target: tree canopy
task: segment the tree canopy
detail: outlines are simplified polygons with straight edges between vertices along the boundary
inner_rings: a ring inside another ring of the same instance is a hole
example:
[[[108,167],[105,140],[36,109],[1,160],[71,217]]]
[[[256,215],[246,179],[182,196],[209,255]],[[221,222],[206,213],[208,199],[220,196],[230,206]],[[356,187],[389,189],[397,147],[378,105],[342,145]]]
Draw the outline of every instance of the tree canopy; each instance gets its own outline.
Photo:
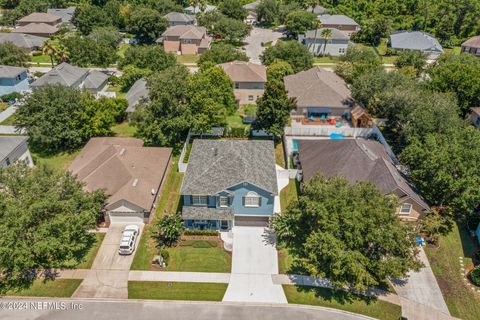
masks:
[[[247,14],[246,10],[242,7],[242,2],[238,0],[224,0],[220,2],[219,9],[221,13],[230,18],[235,19],[242,21],[246,18]]]
[[[198,64],[201,65],[207,62],[210,62],[214,64],[219,64],[227,62],[236,61],[234,60],[243,61],[247,61],[249,60],[246,54],[240,51],[232,45],[227,43],[214,43],[211,47],[201,54]]]
[[[28,62],[30,58],[26,49],[20,48],[16,46],[11,42],[6,42],[4,43],[0,43],[0,65],[24,67],[28,66]]]
[[[38,273],[46,270],[72,268],[81,262],[94,241],[93,234],[87,231],[96,227],[96,220],[100,213],[106,197],[103,191],[85,192],[82,185],[71,174],[63,172],[56,172],[44,166],[39,166],[35,168],[28,168],[26,164],[20,163],[0,170],[0,231],[2,235],[0,239],[0,292],[4,293],[8,290],[14,290],[27,288],[31,286]]]
[[[416,257],[415,233],[411,227],[401,223],[396,214],[397,199],[380,193],[374,185],[362,182],[352,185],[344,178],[326,178],[316,176],[304,185],[303,191],[298,200],[290,204],[285,214],[274,216],[273,224],[279,243],[285,246],[294,258],[294,263],[314,277],[326,277],[335,285],[341,287],[350,286],[355,289],[362,290],[385,283],[389,277],[396,278],[405,276],[408,271],[419,268],[421,264]]]
[[[152,43],[165,31],[168,26],[168,23],[164,17],[156,10],[148,8],[140,7],[134,10],[130,14],[126,25],[127,31],[135,35],[138,40],[142,43]]]
[[[358,48],[354,47],[348,49],[346,55],[341,58],[341,63],[337,65],[335,72],[340,76],[348,83],[353,83],[355,80],[357,78],[364,74],[368,73],[373,72],[382,68],[381,61],[377,54],[373,50],[362,48]]]
[[[68,60],[71,64],[83,67],[91,66],[92,65],[100,67],[107,67],[116,62],[118,57],[116,50],[116,46],[112,46],[113,38],[109,40],[100,38],[99,34],[97,34],[99,37],[82,37],[77,35],[73,35],[66,37],[59,42],[65,47],[68,53]]]
[[[274,62],[269,65],[267,69],[267,79],[268,81],[272,81],[276,80],[279,81],[283,81],[284,76],[290,75],[294,73],[294,71],[292,67],[288,62],[281,60],[274,60]]]
[[[304,33],[308,30],[316,29],[320,24],[315,13],[309,12],[302,10],[297,11],[293,11],[289,13],[286,17],[286,21],[285,25],[287,30],[291,32],[293,36],[298,37],[299,34]]]
[[[163,70],[176,64],[176,57],[170,53],[166,53],[162,47],[156,45],[152,45],[146,46],[132,46],[127,49],[124,54],[124,58],[119,63],[120,67],[122,68],[128,65],[131,65],[141,69],[148,69],[154,71],[158,71]]]
[[[265,49],[263,53],[260,58],[262,63],[268,65],[272,64],[277,59],[283,60],[289,63],[292,67],[295,72],[297,72],[311,68],[313,65],[313,57],[306,47],[296,41],[279,41],[273,46]]]

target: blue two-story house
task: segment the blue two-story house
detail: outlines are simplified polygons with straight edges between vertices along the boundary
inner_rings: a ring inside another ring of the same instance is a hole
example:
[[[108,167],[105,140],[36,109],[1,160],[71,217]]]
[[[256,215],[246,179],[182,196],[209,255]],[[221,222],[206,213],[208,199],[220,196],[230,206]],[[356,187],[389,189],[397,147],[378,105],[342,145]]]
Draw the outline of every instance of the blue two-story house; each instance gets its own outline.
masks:
[[[183,199],[182,217],[188,229],[200,229],[227,230],[234,226],[266,226],[274,211],[274,204],[278,191],[273,142],[264,140],[213,140],[195,139],[193,143],[186,172],[181,191]]]
[[[27,73],[27,69],[22,67],[18,67],[6,66],[0,65],[0,96],[1,96],[15,92],[21,92],[30,90]]]

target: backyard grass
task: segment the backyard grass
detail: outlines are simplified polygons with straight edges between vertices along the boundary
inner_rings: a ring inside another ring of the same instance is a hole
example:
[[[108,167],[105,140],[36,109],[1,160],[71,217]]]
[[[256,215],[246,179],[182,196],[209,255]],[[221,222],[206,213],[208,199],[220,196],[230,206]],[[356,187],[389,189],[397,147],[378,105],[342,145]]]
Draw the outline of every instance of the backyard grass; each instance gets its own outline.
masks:
[[[70,164],[78,154],[81,151],[79,150],[69,153],[63,152],[51,155],[46,155],[42,153],[37,152],[30,150],[35,164],[44,164],[56,170],[63,171],[67,169]]]
[[[4,295],[11,296],[20,296],[43,297],[71,297],[75,291],[82,281],[81,279],[57,279],[55,280],[49,280],[44,282],[43,280],[35,280],[33,284],[30,288],[19,291],[9,291]]]
[[[160,198],[158,202],[156,211],[151,223],[146,226],[137,247],[131,268],[131,270],[150,270],[153,257],[158,253],[154,239],[152,239],[152,235],[155,230],[154,226],[157,219],[161,217],[165,212],[172,213],[177,213],[180,206],[180,189],[183,177],[183,173],[179,173],[177,169],[178,155],[172,159],[169,172],[164,183]]]
[[[282,167],[282,168],[286,168],[285,160],[284,156],[283,145],[282,141],[275,146],[275,158],[276,164]]]
[[[287,208],[289,203],[295,200],[297,200],[299,194],[299,190],[300,186],[298,180],[294,179],[290,179],[289,184],[281,191],[280,196],[281,212],[285,212]]]
[[[1,121],[0,125],[9,125],[9,126],[17,124],[16,123],[16,118],[15,114],[13,114],[7,118],[2,122]]]
[[[242,119],[240,111],[236,111],[235,113],[229,116],[227,116],[227,125],[232,128],[245,128],[250,125],[242,123]]]
[[[36,63],[51,63],[51,60],[49,55],[40,55],[36,56],[32,56],[31,61],[31,62]]]
[[[231,270],[231,256],[221,247],[215,242],[208,242],[199,240],[201,241],[192,241],[187,244],[192,247],[182,247],[168,248],[169,256],[169,260],[165,271],[199,272],[210,272],[229,273]]]
[[[389,320],[400,319],[401,313],[401,307],[397,305],[383,301],[378,300],[366,301],[360,298],[341,291],[334,291],[330,289],[288,285],[284,285],[283,287],[288,303],[297,304],[301,304],[328,307],[365,315],[368,316],[379,319]]]
[[[121,90],[121,86],[117,85],[109,85],[106,91],[109,92],[115,92],[117,98],[124,98],[126,93],[122,91]]]
[[[336,64],[340,62],[340,57],[330,56],[324,56],[322,57],[318,56],[313,58],[314,60],[314,64],[317,63],[323,63]]]
[[[469,320],[477,319],[480,314],[480,293],[476,293],[465,284],[460,270],[459,257],[464,257],[464,263],[466,267],[471,262],[471,258],[476,248],[475,242],[467,233],[463,225],[454,225],[453,229],[448,235],[440,237],[438,248],[429,247],[425,248],[432,269],[436,277],[451,315],[460,318]]]
[[[128,121],[124,121],[124,122],[115,125],[111,128],[115,135],[115,136],[120,137],[135,137],[136,132],[137,130],[135,126],[131,125]]]
[[[200,55],[177,55],[177,62],[181,63],[196,64],[198,61],[200,57]]]
[[[95,233],[95,242],[94,242],[85,256],[83,261],[76,267],[79,269],[90,269],[101,245],[105,236],[105,233]]]
[[[148,299],[171,300],[183,300],[206,301],[222,301],[224,295],[227,288],[228,284],[216,283],[202,283],[180,282],[158,282],[136,281],[128,281],[128,299]]]

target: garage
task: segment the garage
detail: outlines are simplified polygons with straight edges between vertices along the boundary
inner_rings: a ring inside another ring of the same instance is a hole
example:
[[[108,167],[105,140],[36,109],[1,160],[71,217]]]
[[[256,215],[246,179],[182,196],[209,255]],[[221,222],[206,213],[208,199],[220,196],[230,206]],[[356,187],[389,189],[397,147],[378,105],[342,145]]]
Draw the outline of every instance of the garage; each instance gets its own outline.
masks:
[[[234,220],[234,224],[236,227],[240,226],[244,226],[253,227],[251,226],[258,227],[267,227],[269,222],[269,217],[267,216],[235,216]]]
[[[108,221],[112,224],[116,223],[127,224],[141,224],[145,223],[143,217],[142,219],[143,213],[138,213],[138,215],[137,215],[130,213],[126,214],[124,213],[110,212],[106,214],[106,219],[107,223]]]

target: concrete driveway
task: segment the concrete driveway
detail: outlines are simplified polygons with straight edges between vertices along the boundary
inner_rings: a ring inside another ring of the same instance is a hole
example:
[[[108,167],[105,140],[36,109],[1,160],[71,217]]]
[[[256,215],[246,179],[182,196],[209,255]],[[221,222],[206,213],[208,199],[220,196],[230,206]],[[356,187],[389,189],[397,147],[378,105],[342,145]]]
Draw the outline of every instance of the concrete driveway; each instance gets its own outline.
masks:
[[[127,224],[121,223],[112,223],[109,228],[94,261],[91,269],[81,284],[74,293],[72,297],[81,298],[128,298],[128,277],[130,268],[135,252],[131,255],[119,255],[118,250],[122,232]],[[137,224],[140,228],[140,234],[137,239],[137,246],[143,229],[143,224]]]
[[[248,44],[245,46],[246,54],[250,59],[251,62],[255,63],[260,64],[260,56],[263,52],[265,48],[260,44],[272,41],[273,42],[277,40],[283,36],[282,32],[275,31],[268,29],[253,27],[251,31],[249,36],[244,41]]]
[[[274,284],[272,280],[272,274],[278,274],[278,261],[274,238],[268,231],[268,229],[261,227],[235,227],[232,229],[233,235],[233,244],[232,271],[229,284],[226,292],[223,301],[245,302],[270,303],[287,303],[286,298],[281,285]]]

